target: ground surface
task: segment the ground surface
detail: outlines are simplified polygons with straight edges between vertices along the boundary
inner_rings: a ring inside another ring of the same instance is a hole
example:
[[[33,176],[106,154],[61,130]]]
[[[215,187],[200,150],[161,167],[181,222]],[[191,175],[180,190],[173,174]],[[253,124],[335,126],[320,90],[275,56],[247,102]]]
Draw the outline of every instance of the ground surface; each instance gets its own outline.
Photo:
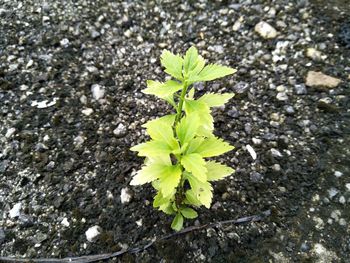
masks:
[[[168,240],[135,255],[126,255],[117,259],[122,262],[350,262],[350,208],[350,115],[349,108],[350,50],[345,38],[350,7],[347,1],[256,1],[110,1],[104,0],[54,1],[0,1],[0,256],[33,257],[65,257],[117,251],[123,248],[141,245],[145,241],[171,232],[170,225],[171,219],[153,209],[151,204],[153,193],[151,187],[129,187],[132,173],[140,167],[142,160],[129,151],[129,147],[146,139],[141,124],[170,110],[165,104],[141,93],[147,79],[164,79],[158,59],[163,48],[181,53],[193,44],[208,61],[226,64],[238,69],[237,75],[213,83],[198,86],[199,92],[214,91],[236,92],[237,96],[223,109],[215,110],[217,134],[236,146],[236,150],[221,158],[236,169],[236,175],[216,184],[212,210],[202,209],[196,222],[188,221],[187,226],[247,216],[271,209],[273,215],[263,222],[203,230]],[[320,71],[343,81],[331,90],[305,87],[305,77],[309,70]],[[278,32],[275,38],[266,40],[253,30],[260,20],[271,24]],[[88,243],[85,232],[96,224],[102,233],[96,241]],[[129,188],[132,198],[130,202],[121,203],[121,189]],[[308,48],[316,48],[322,54],[313,59],[305,55]],[[91,87],[104,91],[100,100],[94,99]],[[250,144],[259,157],[254,161],[246,149]]]

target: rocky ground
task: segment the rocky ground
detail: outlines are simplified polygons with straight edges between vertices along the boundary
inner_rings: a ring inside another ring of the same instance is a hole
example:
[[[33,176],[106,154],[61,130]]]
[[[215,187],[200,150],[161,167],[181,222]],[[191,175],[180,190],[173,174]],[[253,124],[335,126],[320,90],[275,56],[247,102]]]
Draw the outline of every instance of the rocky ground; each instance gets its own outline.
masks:
[[[104,253],[141,245],[146,241],[170,232],[170,218],[153,209],[151,204],[153,193],[151,187],[129,187],[131,176],[140,167],[142,160],[129,151],[129,147],[146,139],[141,124],[170,110],[166,105],[140,92],[147,79],[164,79],[158,58],[164,48],[181,53],[193,44],[208,61],[229,65],[239,70],[235,75],[216,82],[196,86],[199,93],[210,91],[236,92],[236,96],[225,108],[215,111],[217,133],[237,148],[221,158],[236,169],[236,174],[216,184],[212,209],[201,209],[197,221],[188,221],[186,227],[251,215],[270,209],[273,215],[263,221],[237,226],[227,226],[198,231],[164,241],[140,253],[123,255],[113,261],[126,262],[349,262],[350,246],[350,114],[349,110],[350,78],[350,5],[346,0],[326,1],[249,0],[245,1],[113,1],[104,0],[30,1],[0,0],[0,256],[27,257],[64,257]]]

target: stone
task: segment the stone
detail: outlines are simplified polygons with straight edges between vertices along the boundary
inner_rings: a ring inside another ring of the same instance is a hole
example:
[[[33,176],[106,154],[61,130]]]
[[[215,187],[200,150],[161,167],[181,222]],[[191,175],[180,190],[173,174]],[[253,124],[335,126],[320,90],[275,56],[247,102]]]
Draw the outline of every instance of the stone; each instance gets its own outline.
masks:
[[[290,114],[290,115],[295,113],[295,111],[293,107],[294,106],[286,105],[284,108],[286,112],[286,113]]]
[[[251,145],[250,147],[249,143],[247,146],[246,144],[246,148],[247,150],[250,154],[254,161],[255,159],[256,161],[257,155],[255,151],[252,147]]]
[[[306,55],[307,57],[312,59],[313,60],[318,61],[323,60],[327,57],[323,55],[322,52],[319,51],[314,48],[308,48],[306,51]]]
[[[262,180],[263,179],[263,175],[257,172],[252,172],[250,175],[250,180],[253,182],[258,182]]]
[[[347,188],[347,191],[350,191],[350,183],[348,183],[344,186]]]
[[[344,174],[343,173],[339,171],[335,171],[334,174],[336,177],[340,177]]]
[[[125,136],[127,132],[127,129],[125,125],[121,123],[119,123],[117,127],[113,130],[113,134],[117,137],[119,138]]]
[[[271,148],[270,151],[271,151],[271,155],[276,158],[279,158],[284,156],[276,149],[274,148]]]
[[[9,214],[10,218],[14,218],[19,216],[20,215],[20,211],[22,207],[22,204],[20,203],[16,203],[18,204],[15,204],[11,210],[10,209]]]
[[[92,38],[92,39],[96,39],[96,38],[100,37],[100,33],[99,32],[95,30],[91,30],[90,33],[90,34]]]
[[[84,115],[89,116],[93,113],[93,109],[89,108],[85,108],[87,109],[83,109],[82,112]]]
[[[122,188],[121,191],[120,200],[121,198],[121,203],[124,204],[129,203],[131,201],[132,197],[132,192],[128,189],[130,188],[125,187],[127,188]]]
[[[339,203],[341,204],[345,204],[346,202],[346,200],[344,196],[340,196],[339,199]]]
[[[98,100],[104,97],[105,93],[105,89],[100,85],[98,84],[93,84],[91,87],[92,94],[94,99],[97,100]]]
[[[232,106],[232,107],[227,113],[228,116],[233,118],[237,118],[239,116],[239,112],[236,107]]]
[[[327,75],[321,72],[311,71],[310,70],[307,74],[306,81],[306,86],[318,88],[329,88],[331,89],[337,87],[341,82],[341,80],[337,78]]]
[[[60,45],[63,47],[68,47],[69,43],[69,40],[66,38],[65,38],[60,41]]]
[[[254,145],[261,145],[262,141],[261,139],[255,138],[253,136],[252,141]]]
[[[61,225],[66,226],[64,227],[69,227],[70,223],[69,223],[67,218],[63,218],[62,222],[61,220]]]
[[[284,92],[279,92],[278,94],[277,92],[276,99],[280,101],[284,101],[288,100],[288,97],[286,93]]]
[[[274,28],[269,24],[263,21],[262,21],[257,24],[256,24],[255,28],[254,28],[257,33],[262,37],[266,39],[272,39],[276,37],[277,36],[277,32],[275,28]]]
[[[9,138],[15,133],[16,129],[14,128],[9,128],[6,133],[5,136],[7,138]]]
[[[298,84],[294,86],[295,93],[298,95],[303,95],[307,94],[307,90],[305,85],[303,84]]]
[[[233,87],[235,95],[239,98],[243,95],[247,93],[249,89],[249,84],[247,82],[241,81],[239,82]]]
[[[339,193],[339,191],[335,188],[333,187],[328,190],[329,198],[331,198],[331,199]]]
[[[86,237],[89,242],[95,242],[98,238],[102,231],[101,227],[100,227],[97,225],[90,227],[85,233]]]

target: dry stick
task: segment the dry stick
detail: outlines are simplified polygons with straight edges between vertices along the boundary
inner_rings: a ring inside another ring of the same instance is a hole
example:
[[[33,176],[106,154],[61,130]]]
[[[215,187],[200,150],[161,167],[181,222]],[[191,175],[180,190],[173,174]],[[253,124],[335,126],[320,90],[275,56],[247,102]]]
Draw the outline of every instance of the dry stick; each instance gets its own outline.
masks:
[[[52,263],[86,263],[109,259],[115,257],[119,256],[126,253],[137,253],[147,249],[155,243],[159,241],[164,240],[180,235],[190,232],[207,228],[212,227],[219,227],[226,224],[239,224],[251,222],[255,222],[260,221],[267,217],[271,215],[271,210],[266,210],[259,215],[249,216],[233,220],[229,220],[206,224],[201,226],[196,226],[188,227],[178,232],[166,235],[158,239],[154,239],[143,246],[120,251],[113,253],[100,254],[96,255],[76,257],[71,257],[59,259],[51,258],[40,258],[36,259],[24,258],[0,257],[0,262],[8,263],[9,262],[29,262]]]

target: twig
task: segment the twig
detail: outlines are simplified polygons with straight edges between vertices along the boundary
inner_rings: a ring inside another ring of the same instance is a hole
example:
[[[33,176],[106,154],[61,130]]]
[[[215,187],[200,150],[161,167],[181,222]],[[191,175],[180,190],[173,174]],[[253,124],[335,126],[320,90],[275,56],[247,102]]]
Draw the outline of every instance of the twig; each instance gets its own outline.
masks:
[[[259,215],[248,216],[233,220],[229,220],[206,224],[205,225],[188,227],[178,232],[172,233],[151,241],[149,241],[146,245],[134,248],[123,250],[118,251],[118,252],[102,254],[88,256],[74,257],[69,257],[60,259],[56,258],[38,258],[36,259],[28,258],[0,257],[0,262],[7,263],[29,262],[50,263],[89,263],[112,258],[128,253],[134,254],[142,251],[147,249],[153,245],[154,243],[191,232],[212,227],[219,227],[223,225],[230,224],[241,224],[245,223],[261,221],[265,218],[271,215],[271,211],[269,210],[263,212]]]

